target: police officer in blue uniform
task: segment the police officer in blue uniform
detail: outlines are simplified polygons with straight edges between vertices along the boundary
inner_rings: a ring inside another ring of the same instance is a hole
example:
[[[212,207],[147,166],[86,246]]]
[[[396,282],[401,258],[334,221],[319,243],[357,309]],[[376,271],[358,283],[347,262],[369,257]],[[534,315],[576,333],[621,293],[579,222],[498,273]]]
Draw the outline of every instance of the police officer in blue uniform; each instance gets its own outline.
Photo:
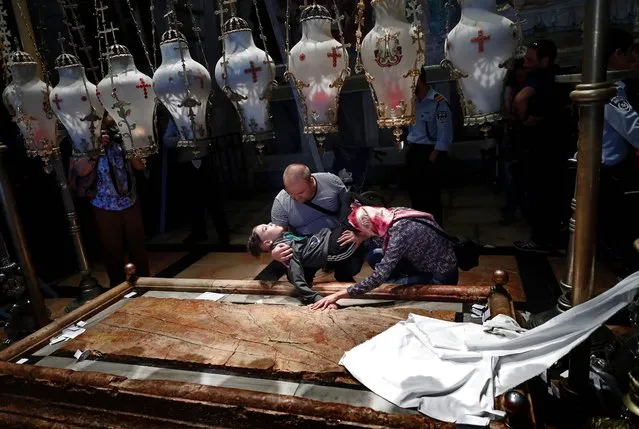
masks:
[[[633,201],[624,197],[623,191],[639,189],[639,175],[632,161],[632,152],[639,148],[639,115],[628,85],[620,80],[616,85],[617,94],[605,105],[604,116],[605,120],[602,144],[602,154],[600,210],[600,235],[607,245],[621,252],[620,256],[627,260],[636,258],[631,245],[639,232],[636,226],[636,214],[639,209]],[[633,67],[634,60],[632,49],[634,43],[633,36],[628,32],[610,28],[607,42],[608,70],[627,70]]]
[[[442,179],[449,149],[453,139],[453,126],[452,115],[449,103],[445,98],[427,84],[425,69],[422,68],[416,87],[416,123],[409,127],[407,139],[408,147],[406,155],[407,181],[407,189],[414,209],[431,213],[439,224],[443,226],[443,212],[441,198]]]

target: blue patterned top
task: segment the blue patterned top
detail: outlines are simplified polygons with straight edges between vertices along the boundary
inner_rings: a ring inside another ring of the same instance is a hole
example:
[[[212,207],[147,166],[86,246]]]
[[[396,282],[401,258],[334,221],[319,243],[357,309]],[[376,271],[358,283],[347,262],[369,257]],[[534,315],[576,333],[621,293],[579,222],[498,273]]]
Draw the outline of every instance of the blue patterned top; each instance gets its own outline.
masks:
[[[122,211],[131,207],[136,203],[136,197],[135,180],[133,174],[128,166],[121,146],[117,144],[110,144],[105,147],[105,153],[98,158],[97,167],[97,189],[96,196],[91,202],[94,207],[110,211]],[[119,193],[111,177],[115,178],[119,185]],[[129,185],[128,181],[129,177],[132,182],[130,193],[128,190]]]

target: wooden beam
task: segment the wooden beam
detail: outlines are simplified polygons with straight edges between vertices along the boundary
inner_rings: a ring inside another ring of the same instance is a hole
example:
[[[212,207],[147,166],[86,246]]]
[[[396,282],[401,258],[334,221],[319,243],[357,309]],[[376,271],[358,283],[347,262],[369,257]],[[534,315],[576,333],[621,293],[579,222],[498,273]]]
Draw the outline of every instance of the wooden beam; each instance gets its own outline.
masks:
[[[296,291],[294,287],[288,282],[279,282],[252,280],[185,279],[150,278],[139,278],[134,287],[147,290],[193,292],[211,292],[231,294],[254,294],[263,295],[294,296]],[[424,285],[406,286],[386,284],[356,298],[369,299],[462,302],[470,302],[474,303],[486,301],[492,286],[478,286]],[[313,290],[325,296],[345,289],[352,284],[348,283],[329,282],[331,283],[320,283],[313,286]]]
[[[34,351],[44,346],[53,337],[63,329],[80,321],[85,320],[100,312],[121,299],[123,295],[129,292],[132,288],[131,284],[126,282],[111,289],[80,307],[62,317],[57,319],[48,325],[23,339],[13,344],[0,352],[0,361],[8,361],[17,359],[26,354]]]

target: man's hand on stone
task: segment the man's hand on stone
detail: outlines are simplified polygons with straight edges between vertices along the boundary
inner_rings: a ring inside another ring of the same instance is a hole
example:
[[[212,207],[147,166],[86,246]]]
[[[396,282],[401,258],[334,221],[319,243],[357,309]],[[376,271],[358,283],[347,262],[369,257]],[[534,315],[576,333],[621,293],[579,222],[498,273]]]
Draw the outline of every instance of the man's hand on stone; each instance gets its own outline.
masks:
[[[271,255],[274,260],[288,266],[288,262],[293,256],[293,250],[289,245],[282,243],[276,245],[274,249],[271,251]]]

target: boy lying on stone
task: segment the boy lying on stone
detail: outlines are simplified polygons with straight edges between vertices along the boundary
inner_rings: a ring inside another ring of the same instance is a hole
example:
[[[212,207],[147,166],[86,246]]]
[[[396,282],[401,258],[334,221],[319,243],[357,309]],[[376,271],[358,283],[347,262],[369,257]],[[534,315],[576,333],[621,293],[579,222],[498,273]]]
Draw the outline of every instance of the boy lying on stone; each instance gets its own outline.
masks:
[[[298,296],[304,304],[312,304],[323,298],[311,289],[314,275],[320,268],[324,268],[334,263],[346,260],[353,255],[358,247],[365,238],[359,237],[343,226],[339,226],[333,229],[324,228],[318,233],[310,236],[302,237],[286,231],[285,227],[270,223],[257,225],[253,229],[247,245],[249,253],[257,257],[263,252],[270,252],[272,248],[281,243],[286,243],[293,249],[293,255],[288,264],[287,277],[297,290]],[[327,308],[338,308],[335,303]]]

